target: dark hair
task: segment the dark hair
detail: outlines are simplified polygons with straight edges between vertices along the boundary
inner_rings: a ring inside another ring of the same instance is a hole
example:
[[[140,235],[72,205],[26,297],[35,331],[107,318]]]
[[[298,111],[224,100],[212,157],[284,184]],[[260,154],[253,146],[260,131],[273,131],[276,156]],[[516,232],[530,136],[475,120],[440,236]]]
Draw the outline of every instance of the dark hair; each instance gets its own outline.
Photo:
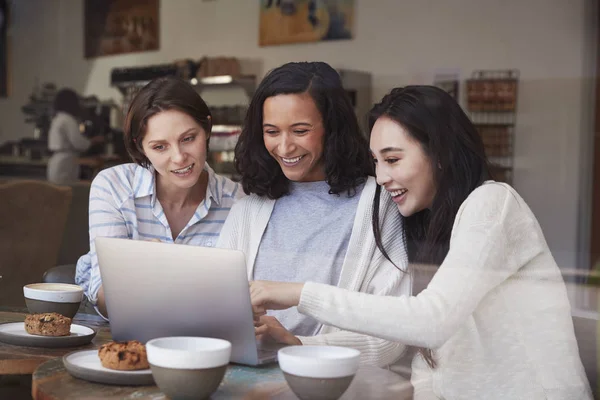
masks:
[[[263,104],[267,98],[283,94],[294,94],[309,93],[321,115],[325,130],[323,155],[326,180],[330,187],[329,193],[336,194],[347,192],[351,196],[355,194],[355,188],[366,181],[367,176],[373,175],[373,167],[366,138],[361,131],[349,97],[343,87],[338,73],[330,66],[323,62],[292,62],[279,67],[268,73],[258,87],[251,101],[247,112],[243,129],[235,149],[235,166],[242,179],[242,185],[246,194],[254,193],[274,200],[289,193],[289,182],[275,159],[270,155],[265,147],[263,136]]]
[[[384,116],[390,118],[405,128],[412,138],[419,142],[430,161],[436,187],[436,192],[431,208],[416,213],[404,219],[404,235],[409,263],[418,264],[440,265],[448,253],[451,233],[455,218],[461,205],[473,190],[491,178],[482,140],[476,129],[459,105],[447,92],[432,86],[407,86],[403,88],[395,88],[373,107],[369,115],[369,126],[371,131],[377,119]],[[378,247],[387,258],[382,242],[378,212],[381,189],[379,185],[374,199],[373,218],[373,229]],[[421,350],[426,360],[432,368],[435,364],[431,352]]]
[[[58,91],[54,99],[53,107],[55,113],[59,112],[63,112],[68,114],[77,119],[81,118],[83,112],[80,101],[79,97],[76,92],[68,88],[64,88]]]
[[[163,77],[152,80],[139,91],[132,101],[128,111],[124,125],[124,136],[125,146],[133,161],[142,166],[148,168],[150,163],[143,151],[142,142],[146,132],[148,119],[161,112],[169,110],[178,110],[190,116],[202,127],[206,134],[208,147],[212,126],[212,118],[208,106],[194,88],[187,82],[175,77]]]

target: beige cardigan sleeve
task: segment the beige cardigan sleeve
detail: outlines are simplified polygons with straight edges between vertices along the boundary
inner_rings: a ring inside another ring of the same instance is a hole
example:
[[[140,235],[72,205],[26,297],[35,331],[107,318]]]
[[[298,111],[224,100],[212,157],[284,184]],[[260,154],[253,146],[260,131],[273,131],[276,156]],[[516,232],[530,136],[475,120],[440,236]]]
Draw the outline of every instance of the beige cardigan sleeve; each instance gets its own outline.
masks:
[[[427,288],[417,296],[391,297],[352,292],[322,284],[306,283],[301,297],[299,311],[320,321],[340,328],[425,348],[437,349],[451,337],[474,311],[483,297],[524,265],[543,251],[544,239],[539,237],[536,222],[530,211],[503,185],[493,184],[476,190],[465,202],[456,218],[448,254]]]
[[[383,367],[390,365],[399,359],[405,351],[406,346],[400,342],[384,339],[366,334],[357,333],[346,330],[337,330],[330,333],[324,333],[309,337],[303,336],[299,338],[303,345],[329,345],[355,348],[361,351],[361,365],[372,365]],[[390,285],[378,294],[382,296],[395,296],[406,290],[401,283],[402,277],[393,278]]]

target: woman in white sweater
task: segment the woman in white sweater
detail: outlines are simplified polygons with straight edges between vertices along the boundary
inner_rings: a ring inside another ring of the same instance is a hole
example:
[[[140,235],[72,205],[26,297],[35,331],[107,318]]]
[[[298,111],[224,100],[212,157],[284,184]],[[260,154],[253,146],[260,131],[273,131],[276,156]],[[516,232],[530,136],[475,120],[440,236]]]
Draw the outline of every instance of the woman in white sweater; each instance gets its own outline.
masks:
[[[382,295],[410,294],[411,284],[409,275],[405,274],[407,259],[401,237],[395,234],[403,225],[389,194],[383,195],[377,211],[385,218],[381,238],[389,250],[387,259],[380,251],[370,228],[376,184],[366,139],[361,132],[349,98],[336,71],[324,62],[288,63],[270,72],[260,84],[251,101],[244,126],[235,151],[236,168],[241,175],[243,188],[249,196],[234,205],[221,232],[218,246],[242,250],[246,255],[249,279],[292,282],[309,280],[341,287],[349,290]],[[362,351],[362,363],[383,366],[397,361],[405,346],[393,341],[345,331],[325,325],[292,309],[261,316],[257,324],[257,336],[288,344],[325,344],[354,347]]]
[[[439,266],[429,285],[416,296],[392,297],[358,293],[318,283],[296,283],[252,282],[251,291],[255,314],[260,315],[267,309],[282,309],[297,306],[300,313],[311,316],[326,324],[422,348],[413,360],[412,382],[415,388],[415,399],[549,399],[562,400],[591,399],[591,393],[579,356],[565,286],[536,219],[522,198],[508,185],[490,180],[482,141],[472,124],[456,102],[441,89],[425,86],[409,86],[395,89],[373,108],[370,117],[371,134],[370,145],[376,164],[377,182],[391,195],[405,221],[403,230],[410,262]]]

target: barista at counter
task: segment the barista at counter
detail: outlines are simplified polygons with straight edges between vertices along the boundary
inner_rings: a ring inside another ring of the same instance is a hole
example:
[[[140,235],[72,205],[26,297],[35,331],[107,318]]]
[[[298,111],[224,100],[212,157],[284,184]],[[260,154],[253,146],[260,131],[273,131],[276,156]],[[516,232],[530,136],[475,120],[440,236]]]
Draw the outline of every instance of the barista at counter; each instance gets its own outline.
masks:
[[[79,179],[79,166],[77,162],[77,158],[81,152],[86,151],[91,145],[103,142],[105,137],[97,136],[89,139],[84,136],[80,130],[79,125],[83,115],[83,110],[77,93],[70,89],[66,88],[60,90],[57,94],[54,101],[54,110],[55,114],[52,120],[48,136],[48,147],[52,154],[47,167],[47,180],[56,184],[67,184],[75,182]]]

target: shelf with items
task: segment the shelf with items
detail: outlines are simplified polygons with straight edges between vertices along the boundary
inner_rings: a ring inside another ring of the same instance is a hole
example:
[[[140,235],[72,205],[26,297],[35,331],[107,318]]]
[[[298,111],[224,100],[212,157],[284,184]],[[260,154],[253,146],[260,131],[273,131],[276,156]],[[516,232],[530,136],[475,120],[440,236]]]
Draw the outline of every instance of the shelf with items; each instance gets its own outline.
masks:
[[[190,84],[199,90],[212,87],[230,87],[237,86],[242,87],[250,98],[254,92],[256,79],[256,76],[242,76],[236,77],[228,75],[198,78],[195,77],[188,80]],[[149,79],[145,80],[120,81],[112,84],[124,95],[128,94],[131,88],[140,89],[151,81],[153,79]],[[164,76],[175,75],[166,73]]]
[[[241,87],[250,98],[254,92],[256,85],[256,78],[252,76],[235,77],[229,76],[215,76],[217,77],[193,78],[189,80],[190,83],[196,90],[201,91],[208,88]],[[133,98],[141,88],[150,82],[150,80],[133,80],[129,81],[122,81],[112,84],[124,95],[122,108],[123,112],[123,115],[125,115]]]
[[[224,176],[235,181],[239,181],[241,177],[238,175],[234,165],[234,159],[235,155],[233,150],[219,151],[221,150],[211,150],[207,155],[207,162],[216,173],[220,175]]]
[[[212,87],[232,87],[236,86],[241,87],[245,91],[249,98],[251,98],[256,88],[256,77],[253,75],[238,76],[224,75],[214,76],[198,78],[191,78],[190,83],[199,90]]]
[[[474,72],[471,79],[467,80],[467,107],[472,121],[482,138],[486,154],[490,163],[491,172],[494,179],[511,184],[513,179],[514,143],[516,120],[519,74],[517,70],[482,70]]]
[[[242,126],[215,125],[212,129],[211,137],[210,142],[209,151],[213,152],[226,151],[233,151],[240,135],[242,130]]]
[[[473,73],[472,78],[467,81],[467,93],[468,109],[471,111],[500,112],[515,113],[517,104],[517,92],[519,76],[518,70],[480,70]]]

